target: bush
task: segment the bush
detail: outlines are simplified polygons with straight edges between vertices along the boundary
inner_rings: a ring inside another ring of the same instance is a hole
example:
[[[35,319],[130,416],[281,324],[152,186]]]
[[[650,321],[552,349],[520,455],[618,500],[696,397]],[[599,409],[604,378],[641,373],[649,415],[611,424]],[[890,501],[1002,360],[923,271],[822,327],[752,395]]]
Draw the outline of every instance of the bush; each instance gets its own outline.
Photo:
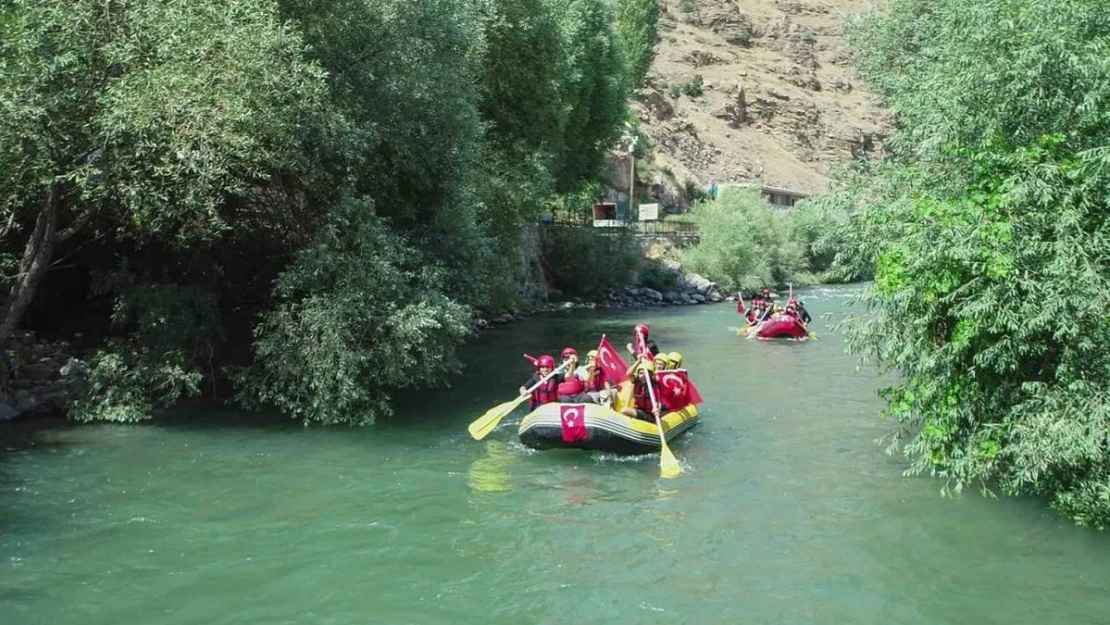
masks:
[[[1110,15],[1103,0],[999,0],[988,2],[892,0],[886,9],[868,14],[849,31],[860,73],[899,117],[887,160],[859,177],[844,196],[853,202],[852,227],[845,229],[854,257],[874,261],[875,283],[863,296],[873,315],[850,328],[851,350],[873,357],[899,381],[882,391],[888,415],[902,424],[891,445],[911,460],[910,474],[932,474],[945,480],[944,492],[959,492],[966,486],[1044,497],[1079,524],[1110,528],[1110,351],[1110,324],[1106,312],[1110,281],[1107,199],[1110,195],[1110,164],[1105,157],[1110,138],[1110,63],[1104,49],[1110,34]]]
[[[726,291],[751,291],[767,286],[776,286],[792,281],[803,266],[802,246],[793,240],[789,220],[785,213],[773,211],[766,203],[757,189],[726,189],[716,201],[698,203],[692,213],[692,218],[700,233],[699,245],[684,251],[682,257],[685,268],[703,275],[719,284]]]
[[[441,383],[447,374],[457,370],[456,349],[462,338],[470,333],[470,310],[442,293],[443,272],[410,247],[375,216],[368,202],[348,199],[334,209],[326,226],[278,279],[274,292],[278,307],[265,314],[255,330],[255,365],[232,373],[239,389],[239,401],[253,410],[270,403],[294,418],[328,424],[368,424],[391,413],[389,393],[394,389]]]
[[[641,285],[653,289],[662,293],[673,290],[677,287],[679,275],[677,271],[668,268],[656,260],[644,260],[641,265],[639,281]]]
[[[219,338],[219,313],[213,295],[195,288],[172,285],[145,285],[130,287],[118,298],[112,317],[116,329],[131,330],[126,337],[112,340],[93,357],[85,382],[69,409],[70,416],[76,420],[86,422],[99,420],[125,422],[148,420],[156,407],[169,407],[182,397],[199,395],[202,378],[201,367],[214,353],[214,344]]]
[[[700,97],[703,93],[703,78],[699,73],[681,86],[682,93],[690,97]]]

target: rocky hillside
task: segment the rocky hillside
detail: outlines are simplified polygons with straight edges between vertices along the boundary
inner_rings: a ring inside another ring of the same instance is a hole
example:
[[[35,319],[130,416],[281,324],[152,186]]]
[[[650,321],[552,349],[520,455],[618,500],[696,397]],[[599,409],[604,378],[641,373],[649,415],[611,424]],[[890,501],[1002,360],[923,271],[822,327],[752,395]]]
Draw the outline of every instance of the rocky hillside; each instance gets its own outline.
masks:
[[[664,9],[660,24],[657,56],[637,110],[655,152],[641,173],[655,183],[656,195],[664,195],[663,187],[681,188],[690,178],[703,186],[711,183],[758,182],[808,192],[824,190],[830,165],[857,155],[876,153],[889,129],[889,117],[860,86],[847,65],[848,55],[841,38],[844,17],[865,8],[866,0],[661,0]]]

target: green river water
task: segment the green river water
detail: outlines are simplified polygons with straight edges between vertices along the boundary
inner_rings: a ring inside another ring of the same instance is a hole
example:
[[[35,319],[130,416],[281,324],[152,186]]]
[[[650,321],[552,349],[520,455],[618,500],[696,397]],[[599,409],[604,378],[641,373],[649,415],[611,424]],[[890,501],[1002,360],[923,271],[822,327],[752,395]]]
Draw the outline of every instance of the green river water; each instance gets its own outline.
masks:
[[[973,491],[951,501],[938,496],[939,481],[900,476],[905,465],[876,442],[891,426],[877,419],[876,371],[856,364],[821,313],[839,314],[851,288],[806,291],[819,341],[780,343],[740,340],[733,304],[661,310],[554,314],[491,330],[465,349],[466,373],[451,389],[402,397],[394,422],[364,429],[305,428],[281,419],[224,412],[187,413],[147,426],[71,426],[51,421],[0,426],[0,624],[37,624],[526,624],[1102,624],[1110,622],[1110,540],[1103,534],[1077,528],[1034,500],[986,499]],[[671,446],[687,471],[677,480],[659,480],[657,455],[635,458],[562,451],[531,452],[516,439],[519,410],[483,442],[469,439],[465,426],[490,406],[510,399],[530,371],[520,354],[555,353],[569,341],[583,352],[605,331],[623,347],[635,322],[647,321],[663,350],[681,350],[705,400],[701,424]]]

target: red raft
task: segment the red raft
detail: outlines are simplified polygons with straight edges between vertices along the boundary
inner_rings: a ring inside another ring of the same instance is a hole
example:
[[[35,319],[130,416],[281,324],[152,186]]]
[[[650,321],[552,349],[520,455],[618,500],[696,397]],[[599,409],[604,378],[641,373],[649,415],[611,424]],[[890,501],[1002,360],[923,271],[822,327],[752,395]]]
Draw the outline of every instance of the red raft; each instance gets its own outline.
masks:
[[[805,325],[799,320],[791,318],[786,319],[770,320],[765,322],[748,330],[749,335],[753,333],[755,337],[762,340],[777,339],[786,339],[803,340],[809,338],[809,334]]]

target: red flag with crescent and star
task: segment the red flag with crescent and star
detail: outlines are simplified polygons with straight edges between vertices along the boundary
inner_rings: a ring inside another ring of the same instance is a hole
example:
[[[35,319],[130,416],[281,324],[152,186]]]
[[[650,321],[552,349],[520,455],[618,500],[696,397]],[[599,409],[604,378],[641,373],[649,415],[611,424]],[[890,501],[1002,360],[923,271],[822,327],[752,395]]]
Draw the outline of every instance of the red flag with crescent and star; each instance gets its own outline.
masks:
[[[560,417],[562,428],[562,440],[565,442],[571,442],[588,439],[588,433],[585,423],[585,407],[581,404],[572,404],[568,405],[560,405]]]
[[[628,380],[627,373],[628,366],[622,358],[619,353],[609,341],[604,334],[598,348],[597,363],[601,368],[607,381],[611,384],[616,385]]]
[[[659,394],[666,409],[672,411],[679,410],[690,404],[702,403],[702,399],[696,388],[689,379],[686,370],[678,369],[659,372],[657,378],[659,387]]]

